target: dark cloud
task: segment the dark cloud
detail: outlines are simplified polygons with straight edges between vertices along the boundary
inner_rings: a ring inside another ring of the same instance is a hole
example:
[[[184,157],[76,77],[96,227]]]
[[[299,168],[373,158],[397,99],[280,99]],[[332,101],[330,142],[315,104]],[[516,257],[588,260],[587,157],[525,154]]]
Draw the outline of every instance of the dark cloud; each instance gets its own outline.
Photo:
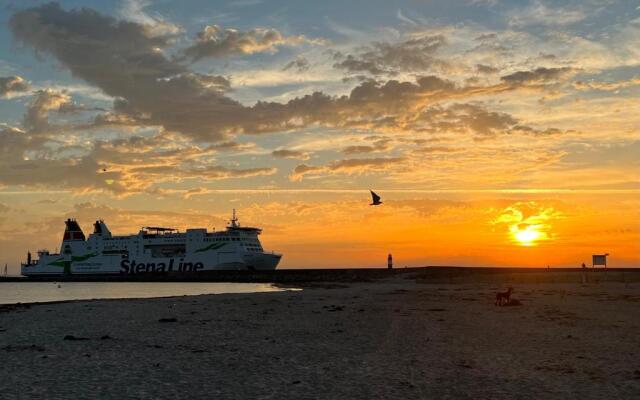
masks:
[[[245,32],[239,31],[235,29],[223,29],[215,24],[211,26],[206,26],[202,31],[197,34],[197,38],[194,44],[184,50],[184,55],[194,62],[209,57],[219,58],[220,57],[228,57],[234,55],[248,55],[263,52],[275,52],[278,46],[289,45],[293,46],[301,44],[308,40],[302,35],[285,37],[278,30],[271,28],[255,28]]]
[[[168,129],[204,137],[219,138],[225,135],[220,125],[229,119],[228,115],[237,116],[244,108],[238,103],[221,94],[230,86],[226,79],[191,72],[178,62],[166,58],[160,50],[169,44],[167,37],[151,35],[144,25],[127,21],[120,21],[87,8],[64,11],[58,4],[50,3],[15,13],[10,19],[9,26],[15,38],[38,52],[51,54],[75,76],[99,88],[105,93],[120,100],[117,104],[119,109],[143,118],[148,125],[161,125]]]
[[[310,65],[308,60],[306,58],[302,57],[297,57],[296,59],[286,64],[283,68],[284,71],[290,70],[294,70],[298,72],[302,72],[306,71],[310,69]]]
[[[218,151],[227,152],[240,151],[248,149],[254,147],[254,144],[248,144],[240,143],[233,141],[225,141],[223,142],[219,142],[213,145],[209,146],[210,149],[214,149]]]
[[[335,97],[319,92],[293,99],[286,103],[260,102],[250,109],[250,115],[239,126],[244,133],[258,133],[297,129],[314,124],[338,127],[371,127],[385,123],[395,115],[408,113],[427,104],[431,101],[440,101],[463,94],[467,89],[457,88],[454,83],[434,76],[418,77],[415,83],[392,80],[382,83],[370,80],[362,83],[353,89],[349,95]]]
[[[286,158],[306,160],[309,159],[309,155],[306,153],[302,151],[282,149],[278,149],[280,150],[274,150],[272,153],[273,156],[277,158]]]
[[[320,171],[324,169],[322,166],[312,166],[305,164],[300,164],[294,168],[290,177],[291,180],[301,180],[304,175],[308,173],[316,171]]]
[[[348,155],[357,154],[377,152],[385,151],[390,148],[389,143],[392,140],[388,139],[381,139],[376,141],[371,145],[358,145],[348,146],[342,149],[343,153]]]
[[[480,35],[473,39],[476,41],[484,42],[485,41],[496,40],[498,37],[497,33],[485,33]]]
[[[485,74],[493,74],[498,73],[499,69],[488,65],[480,64],[476,64],[476,70],[478,73]]]
[[[29,83],[20,76],[9,76],[7,77],[0,77],[0,97],[5,97],[13,93],[24,92],[30,89]]]
[[[435,53],[447,43],[443,35],[429,35],[408,40],[398,43],[388,43],[378,42],[363,48],[359,53],[344,55],[338,52],[333,55],[339,60],[334,64],[335,68],[344,70],[351,74],[368,73],[372,75],[380,75],[385,74],[394,75],[400,72],[426,72],[432,70],[434,66],[440,69],[444,69],[448,66],[447,62],[435,57]]]
[[[481,140],[496,137],[500,135],[521,135],[544,136],[564,134],[569,132],[554,128],[548,128],[540,129],[528,126],[509,114],[487,110],[482,104],[461,104],[455,103],[445,107],[437,105],[426,108],[413,120],[410,128],[435,134],[459,134],[469,136]]]
[[[357,174],[376,172],[381,172],[398,165],[406,159],[400,157],[386,157],[382,158],[357,158],[338,160],[323,166],[312,166],[305,164],[301,164],[295,167],[288,179],[294,181],[298,181],[303,179],[305,175],[312,174],[327,174],[344,173],[348,174],[359,173]]]
[[[543,85],[553,83],[571,76],[578,71],[574,68],[569,67],[551,68],[547,68],[541,67],[534,70],[526,71],[519,71],[499,78],[504,82],[511,85]]]

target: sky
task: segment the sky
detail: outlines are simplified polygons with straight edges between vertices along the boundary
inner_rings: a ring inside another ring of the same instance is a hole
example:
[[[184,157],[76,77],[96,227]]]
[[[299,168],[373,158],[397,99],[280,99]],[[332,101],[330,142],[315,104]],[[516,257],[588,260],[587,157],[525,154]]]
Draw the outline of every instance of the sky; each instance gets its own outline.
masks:
[[[640,1],[591,0],[567,1],[436,0],[374,1],[183,0],[57,1],[0,1],[0,261],[16,274],[28,250],[58,249],[67,217],[77,218],[86,232],[101,217],[115,234],[134,234],[143,226],[223,228],[235,207],[242,224],[262,227],[264,248],[284,253],[280,268],[384,267],[390,251],[398,267],[433,265],[555,267],[590,264],[591,254],[610,253],[610,267],[640,267]],[[370,207],[369,188],[382,195],[382,206]]]

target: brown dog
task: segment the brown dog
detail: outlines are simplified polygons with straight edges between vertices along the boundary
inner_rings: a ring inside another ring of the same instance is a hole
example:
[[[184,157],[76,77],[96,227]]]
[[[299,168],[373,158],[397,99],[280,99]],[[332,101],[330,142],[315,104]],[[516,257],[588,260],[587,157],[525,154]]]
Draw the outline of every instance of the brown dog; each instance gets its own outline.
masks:
[[[498,306],[502,306],[509,303],[510,301],[510,297],[513,291],[513,287],[509,287],[507,291],[505,292],[499,292],[496,294],[496,298],[495,305]]]

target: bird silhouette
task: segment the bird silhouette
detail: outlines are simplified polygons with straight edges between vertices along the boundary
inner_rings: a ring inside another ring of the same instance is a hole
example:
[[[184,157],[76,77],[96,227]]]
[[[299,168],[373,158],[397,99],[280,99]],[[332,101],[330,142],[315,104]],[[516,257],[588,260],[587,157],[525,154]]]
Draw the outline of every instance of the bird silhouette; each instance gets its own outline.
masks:
[[[368,205],[372,206],[376,206],[382,204],[381,200],[380,202],[381,197],[374,192],[370,190],[370,191],[372,198],[372,203]]]

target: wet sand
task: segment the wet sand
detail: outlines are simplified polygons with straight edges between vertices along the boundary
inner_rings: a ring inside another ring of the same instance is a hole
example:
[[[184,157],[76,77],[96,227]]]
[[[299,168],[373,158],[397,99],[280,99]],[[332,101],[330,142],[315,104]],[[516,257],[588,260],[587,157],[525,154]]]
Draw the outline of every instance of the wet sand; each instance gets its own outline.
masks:
[[[636,272],[618,279],[612,273],[585,286],[574,280],[578,275],[546,274],[524,275],[513,272],[476,276],[457,273],[436,277],[423,272],[400,274],[369,282],[307,283],[303,291],[247,294],[232,294],[137,300],[102,300],[1,307],[0,312],[0,397],[4,399],[43,398],[100,398],[331,399],[482,398],[505,399],[572,398],[581,399],[636,398],[640,396],[640,288]],[[493,303],[495,291],[511,284],[520,306],[495,307]]]

